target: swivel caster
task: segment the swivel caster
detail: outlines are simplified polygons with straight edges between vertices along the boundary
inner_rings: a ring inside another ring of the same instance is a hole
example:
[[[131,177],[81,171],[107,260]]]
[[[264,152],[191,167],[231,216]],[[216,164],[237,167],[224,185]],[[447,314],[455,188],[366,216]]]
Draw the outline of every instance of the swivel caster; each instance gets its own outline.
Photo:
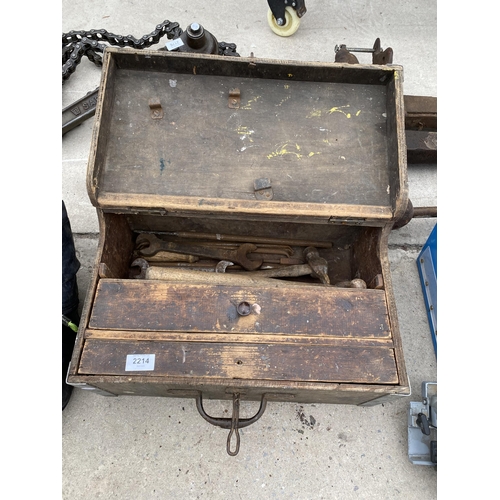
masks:
[[[306,13],[305,0],[268,0],[269,8],[267,17],[269,26],[274,33],[280,36],[287,37],[292,35],[298,30],[300,23],[300,18]]]

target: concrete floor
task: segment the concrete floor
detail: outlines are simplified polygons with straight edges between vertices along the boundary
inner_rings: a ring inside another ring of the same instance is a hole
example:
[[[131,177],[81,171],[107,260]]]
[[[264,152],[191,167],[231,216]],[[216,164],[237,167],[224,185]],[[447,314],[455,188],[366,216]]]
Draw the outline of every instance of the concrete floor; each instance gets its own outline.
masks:
[[[241,451],[235,458],[225,454],[227,431],[211,426],[200,418],[192,399],[129,397],[105,397],[77,388],[62,415],[62,498],[71,500],[104,498],[139,499],[249,499],[264,498],[323,499],[416,499],[437,497],[437,467],[411,465],[407,455],[407,413],[410,401],[421,401],[420,382],[437,380],[437,367],[415,260],[438,219],[416,219],[390,236],[389,256],[406,363],[413,395],[371,408],[353,406],[271,403],[259,422],[241,431]],[[394,48],[394,63],[404,66],[404,94],[437,96],[437,16],[435,0],[388,1],[366,0],[324,2],[307,0],[307,11],[296,34],[288,38],[277,37],[267,25],[267,1],[240,2],[218,1],[161,2],[154,1],[108,0],[91,3],[82,0],[62,1],[62,32],[103,28],[117,34],[143,36],[164,20],[177,21],[184,30],[193,20],[202,24],[221,41],[236,43],[239,55],[309,61],[334,61],[334,45],[343,43],[353,47],[371,47],[378,36],[383,46]],[[93,123],[92,118],[62,138],[62,196],[67,206],[82,267],[78,275],[81,302],[85,298],[98,240],[97,216],[86,192],[85,177]],[[413,165],[408,167],[410,197],[415,207],[437,205],[436,166]],[[63,108],[99,85],[101,70],[85,59],[62,88]],[[226,402],[206,401],[207,413],[219,414],[230,407]],[[254,413],[255,403],[243,403],[241,412]],[[371,62],[369,54],[359,54],[360,62]]]

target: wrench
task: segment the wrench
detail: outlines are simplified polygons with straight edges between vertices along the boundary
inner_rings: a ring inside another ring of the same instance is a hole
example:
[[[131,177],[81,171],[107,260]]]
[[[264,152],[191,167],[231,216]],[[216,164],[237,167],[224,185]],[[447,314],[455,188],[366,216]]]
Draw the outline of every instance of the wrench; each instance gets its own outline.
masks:
[[[195,245],[164,241],[152,234],[141,233],[137,238],[136,243],[139,255],[146,257],[151,256],[162,250],[223,260],[230,261],[239,264],[246,269],[250,271],[258,269],[263,263],[263,259],[253,260],[248,259],[248,254],[256,250],[257,246],[253,244],[247,243],[241,245],[235,249],[207,247],[200,245]]]
[[[139,267],[141,270],[140,274],[135,276],[136,279],[146,279],[146,272],[149,267],[149,262],[142,258],[137,258],[132,262],[131,267]],[[228,267],[233,265],[233,263],[228,261],[221,261],[216,264],[215,268],[214,266],[206,270],[210,272],[221,273],[225,273],[227,268]]]

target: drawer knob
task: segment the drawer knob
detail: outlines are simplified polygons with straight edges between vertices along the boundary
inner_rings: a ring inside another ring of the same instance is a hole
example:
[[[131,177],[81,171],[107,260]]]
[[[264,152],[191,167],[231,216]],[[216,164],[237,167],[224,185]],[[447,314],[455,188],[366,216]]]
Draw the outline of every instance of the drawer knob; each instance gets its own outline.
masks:
[[[250,314],[251,310],[251,306],[248,302],[244,301],[240,303],[239,303],[237,307],[237,311],[240,316],[246,316]]]

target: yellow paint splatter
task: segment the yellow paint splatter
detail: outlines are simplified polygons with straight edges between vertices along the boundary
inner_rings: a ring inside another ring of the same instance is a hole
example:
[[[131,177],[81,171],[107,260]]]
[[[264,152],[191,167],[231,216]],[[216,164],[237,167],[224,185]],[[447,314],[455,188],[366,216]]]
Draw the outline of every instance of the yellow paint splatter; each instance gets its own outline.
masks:
[[[290,99],[291,96],[286,96],[284,99],[283,98],[279,104],[276,104],[276,106],[280,106],[289,99]]]
[[[346,106],[333,107],[327,111],[330,115],[337,112],[343,114],[347,118],[351,118],[352,114],[343,110],[348,107],[349,109],[350,105],[344,105]],[[315,109],[314,110],[310,112],[307,118],[310,118],[321,117],[324,111]],[[355,116],[359,116],[362,110],[358,110],[355,115]]]
[[[249,100],[245,106],[241,106],[240,109],[251,109],[251,105],[259,100],[262,96],[257,96]]]
[[[293,77],[293,74],[289,73],[288,76],[289,78]]]
[[[237,133],[241,135],[250,135],[254,133],[254,130],[252,130],[245,126],[239,126],[237,130]]]
[[[329,114],[334,114],[332,113],[338,112],[344,114],[347,118],[351,118],[351,114],[347,112],[346,114],[345,110],[344,112],[342,108],[348,108],[351,106],[349,105],[345,105],[347,106],[333,107],[329,110]]]
[[[300,145],[296,143],[292,145],[288,143],[286,143],[281,146],[277,147],[275,151],[268,155],[267,154],[267,158],[270,159],[287,155],[294,155],[297,159],[301,159],[305,157],[310,157],[317,154],[322,154],[319,152],[311,152],[306,155],[300,153],[301,149]],[[291,149],[295,147],[295,150]]]
[[[319,117],[322,115],[322,111],[320,110],[313,110],[308,116],[308,118]]]
[[[287,84],[285,84],[284,87],[285,89],[289,89],[291,87]]]

